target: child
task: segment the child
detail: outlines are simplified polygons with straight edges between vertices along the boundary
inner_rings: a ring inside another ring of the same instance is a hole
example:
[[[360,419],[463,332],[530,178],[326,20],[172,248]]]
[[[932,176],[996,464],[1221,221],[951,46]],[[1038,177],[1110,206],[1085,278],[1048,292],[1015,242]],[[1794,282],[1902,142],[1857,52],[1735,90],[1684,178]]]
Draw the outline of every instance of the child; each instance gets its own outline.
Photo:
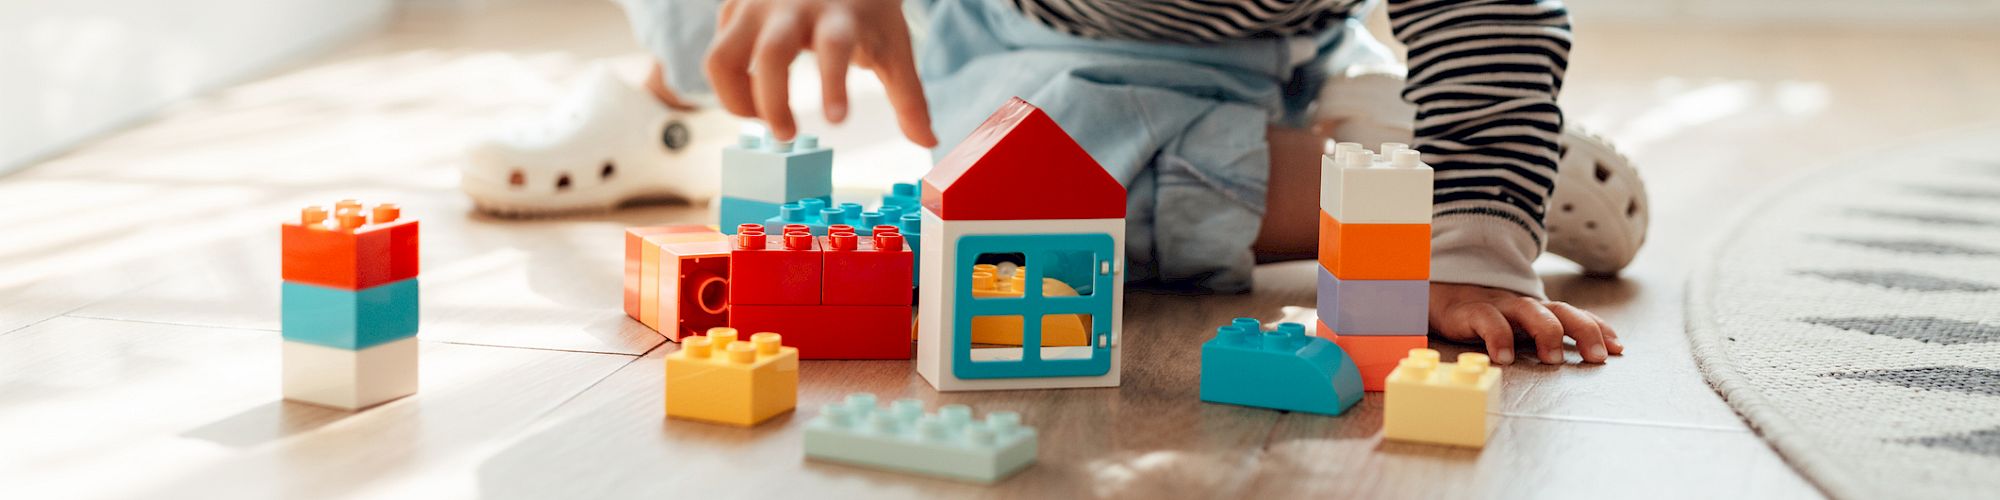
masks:
[[[1562,302],[1545,300],[1531,263],[1545,245],[1544,214],[1552,205],[1565,207],[1549,225],[1581,217],[1593,231],[1558,233],[1549,246],[1574,249],[1587,270],[1614,272],[1631,258],[1643,233],[1642,190],[1626,162],[1594,139],[1564,134],[1557,100],[1569,47],[1568,14],[1556,0],[1392,1],[1388,11],[1397,37],[1409,46],[1408,83],[1401,96],[1415,107],[1398,106],[1392,90],[1344,101],[1336,97],[1380,80],[1354,75],[1347,51],[1380,52],[1352,15],[1362,0],[945,0],[929,4],[929,26],[922,54],[916,54],[900,3],[893,0],[732,0],[716,5],[711,1],[685,0],[628,4],[636,30],[668,69],[648,79],[655,108],[687,106],[673,90],[711,91],[721,107],[738,116],[761,118],[782,141],[797,134],[788,99],[788,69],[801,51],[817,56],[825,118],[838,124],[847,114],[846,74],[850,65],[871,69],[884,85],[904,137],[941,155],[1008,97],[1019,96],[1044,109],[1128,189],[1128,279],[1224,291],[1247,290],[1252,265],[1259,260],[1309,257],[1314,253],[1320,148],[1326,137],[1303,130],[1312,122],[1334,122],[1333,137],[1347,130],[1380,132],[1384,114],[1340,116],[1384,102],[1405,121],[1417,117],[1406,138],[1436,170],[1430,327],[1449,340],[1483,343],[1496,363],[1512,363],[1518,335],[1543,363],[1562,363],[1564,336],[1574,340],[1585,362],[1600,363],[1624,350],[1615,331],[1593,314]],[[1558,163],[1586,168],[1564,176],[1570,202],[1552,203]],[[509,180],[519,187],[523,173],[517,165]]]

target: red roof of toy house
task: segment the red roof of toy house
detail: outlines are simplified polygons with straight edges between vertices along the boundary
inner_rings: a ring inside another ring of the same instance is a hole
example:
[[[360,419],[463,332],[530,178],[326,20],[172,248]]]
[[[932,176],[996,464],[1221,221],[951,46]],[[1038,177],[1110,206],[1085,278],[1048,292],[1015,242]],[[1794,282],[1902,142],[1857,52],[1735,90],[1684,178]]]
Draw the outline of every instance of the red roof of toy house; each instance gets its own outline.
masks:
[[[1044,112],[1017,97],[1004,104],[923,177],[922,205],[945,220],[1008,220],[1124,218],[1126,203],[1126,190]]]

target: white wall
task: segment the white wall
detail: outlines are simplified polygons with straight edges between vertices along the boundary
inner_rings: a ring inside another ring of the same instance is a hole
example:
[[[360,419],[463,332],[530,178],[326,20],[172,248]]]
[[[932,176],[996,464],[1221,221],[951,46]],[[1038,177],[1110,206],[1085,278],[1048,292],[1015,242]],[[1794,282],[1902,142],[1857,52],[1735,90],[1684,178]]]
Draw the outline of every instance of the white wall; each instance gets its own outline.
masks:
[[[266,71],[382,24],[390,10],[391,0],[0,0],[0,174],[65,150],[89,138],[146,117],[174,101]]]
[[[1942,27],[1990,30],[2000,26],[2000,0],[1565,0],[1575,17],[1582,19],[1610,19],[1659,22],[1690,22],[1710,24],[1791,25],[1812,25],[1842,28],[1901,28]]]

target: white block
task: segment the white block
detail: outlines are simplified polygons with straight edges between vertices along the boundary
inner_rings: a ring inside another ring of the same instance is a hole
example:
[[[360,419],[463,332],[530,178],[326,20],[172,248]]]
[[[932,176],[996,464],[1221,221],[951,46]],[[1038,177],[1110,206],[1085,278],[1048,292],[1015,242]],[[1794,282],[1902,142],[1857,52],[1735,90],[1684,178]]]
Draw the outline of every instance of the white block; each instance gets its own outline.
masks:
[[[1398,149],[1392,144],[1392,160],[1370,154],[1364,149],[1349,149],[1335,155],[1322,155],[1320,207],[1342,223],[1426,224],[1431,221],[1434,174],[1431,167],[1421,162],[1419,153],[1413,150]]]
[[[412,337],[356,351],[288,341],[283,342],[283,393],[288,400],[348,410],[365,408],[415,393],[418,387],[418,339]]]
[[[1115,387],[1120,384],[1122,319],[1125,219],[945,221],[927,208],[922,213],[918,330],[918,373],[940,391],[951,391]],[[1080,377],[1048,377],[1005,379],[960,379],[953,375],[952,333],[953,293],[968,277],[947,271],[947,263],[957,261],[956,243],[960,237],[968,235],[1049,234],[1079,234],[1108,234],[1113,238],[1112,300],[1110,333],[1110,369],[1105,375]]]

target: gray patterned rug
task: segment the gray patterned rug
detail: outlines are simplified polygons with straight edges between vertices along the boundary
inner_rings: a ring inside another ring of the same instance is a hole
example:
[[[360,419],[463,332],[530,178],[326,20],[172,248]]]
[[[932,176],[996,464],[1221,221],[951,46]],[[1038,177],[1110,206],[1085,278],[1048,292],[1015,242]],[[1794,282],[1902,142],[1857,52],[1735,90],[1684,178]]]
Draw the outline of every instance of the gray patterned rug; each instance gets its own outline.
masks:
[[[1710,384],[1794,466],[1832,496],[1843,498],[2000,498],[2000,128],[1985,128],[1909,142],[1907,147],[1862,155],[1851,163],[1818,170],[1756,200],[1723,230],[1707,262],[1693,273],[1687,298],[1687,321],[1694,353]]]

